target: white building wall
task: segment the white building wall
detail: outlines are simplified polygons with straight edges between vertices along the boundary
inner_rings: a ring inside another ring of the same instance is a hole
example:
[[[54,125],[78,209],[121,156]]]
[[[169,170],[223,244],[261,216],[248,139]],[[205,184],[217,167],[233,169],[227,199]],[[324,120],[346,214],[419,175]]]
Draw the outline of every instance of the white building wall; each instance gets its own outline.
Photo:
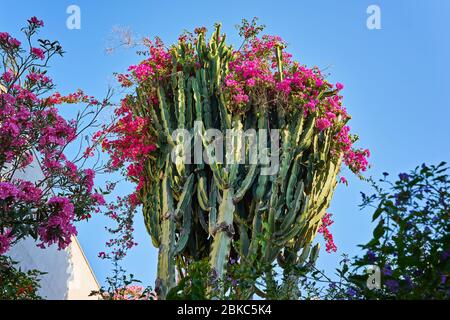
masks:
[[[41,276],[39,295],[45,299],[56,300],[76,300],[99,299],[96,297],[89,297],[91,291],[99,289],[99,285],[90,267],[76,238],[72,237],[72,243],[64,250],[58,250],[56,246],[51,246],[45,249],[41,249],[36,246],[36,242],[31,238],[26,238],[11,248],[8,254],[12,259],[19,262],[19,267],[25,270],[35,269],[47,273]]]

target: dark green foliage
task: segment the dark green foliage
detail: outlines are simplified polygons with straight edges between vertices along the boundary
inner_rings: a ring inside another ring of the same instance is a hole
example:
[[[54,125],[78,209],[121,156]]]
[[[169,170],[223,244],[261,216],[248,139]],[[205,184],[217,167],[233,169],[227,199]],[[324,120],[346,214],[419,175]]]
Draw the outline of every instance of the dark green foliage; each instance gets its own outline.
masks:
[[[389,181],[387,172],[379,182],[371,180],[375,193],[371,195],[362,194],[362,208],[372,208],[372,220],[375,224],[372,239],[361,247],[364,253],[351,260],[346,257],[342,260],[340,268],[336,269],[337,281],[314,268],[312,272],[303,274],[301,284],[305,298],[314,297],[324,299],[450,299],[450,282],[449,278],[450,268],[450,235],[449,231],[450,203],[450,183],[447,164],[443,162],[438,165],[428,166],[424,164],[407,173],[402,173],[396,181]],[[367,282],[369,275],[366,271],[367,266],[377,266],[380,271],[379,288],[369,288]]]
[[[374,207],[373,219],[377,224],[374,230],[372,239],[366,244],[361,246],[366,252],[365,256],[355,259],[354,266],[361,267],[371,264],[379,266],[382,271],[382,290],[376,291],[363,290],[363,294],[369,298],[426,299],[438,299],[449,298],[450,246],[450,182],[447,164],[443,162],[436,166],[421,165],[407,174],[402,172],[396,182],[392,182],[387,179],[387,175],[380,181],[383,186],[373,183],[376,193],[370,196],[363,195],[362,207]],[[353,276],[353,281],[362,280],[360,276]]]
[[[25,272],[16,267],[17,263],[7,256],[0,256],[0,300],[39,300],[41,299],[37,293],[40,286],[39,283],[39,277],[45,273],[35,270],[30,270]]]

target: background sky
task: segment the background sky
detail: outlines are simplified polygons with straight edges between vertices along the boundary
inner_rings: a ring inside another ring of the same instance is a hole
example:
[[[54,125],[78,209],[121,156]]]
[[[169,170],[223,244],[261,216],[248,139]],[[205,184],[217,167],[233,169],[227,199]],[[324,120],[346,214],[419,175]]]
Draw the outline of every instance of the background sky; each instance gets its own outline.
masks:
[[[51,63],[50,74],[62,93],[68,93],[80,88],[97,97],[104,97],[109,85],[116,86],[112,72],[124,72],[129,65],[138,63],[140,59],[135,53],[135,49],[119,50],[110,55],[105,52],[114,27],[129,27],[139,36],[159,36],[168,44],[173,43],[184,29],[191,30],[198,26],[205,26],[211,31],[215,22],[222,22],[231,43],[240,44],[235,27],[242,18],[250,19],[256,15],[266,27],[266,33],[279,35],[286,40],[295,59],[310,66],[316,65],[330,73],[330,81],[344,83],[344,103],[353,118],[350,123],[353,132],[360,135],[359,145],[371,149],[371,168],[366,175],[378,178],[384,171],[395,175],[425,162],[431,164],[450,160],[450,94],[450,44],[448,38],[450,27],[450,0],[381,0],[263,1],[88,1],[74,0],[8,1],[0,0],[0,32],[7,31],[16,36],[29,17],[36,16],[46,22],[39,36],[60,41],[66,53],[63,59],[55,58]],[[358,245],[370,239],[372,229],[370,212],[359,211],[360,191],[369,193],[371,188],[344,169],[343,174],[349,181],[349,186],[339,185],[329,211],[334,214],[335,222],[331,229],[338,247],[338,253],[327,254],[323,249],[319,258],[319,267],[332,273],[343,253],[358,254]],[[109,237],[104,227],[109,221],[98,214],[88,223],[78,223],[79,240],[100,283],[104,284],[112,266],[96,257]],[[147,285],[154,285],[157,257],[139,214],[135,222],[135,236],[139,245],[130,252],[124,263],[126,269]],[[81,8],[81,30],[70,30],[66,27],[67,7],[73,3]],[[377,4],[381,10],[381,30],[370,30],[366,28],[367,6]],[[131,189],[123,188],[118,191],[128,195]],[[73,115],[76,110],[62,110],[67,115]],[[105,180],[100,176],[98,184]]]

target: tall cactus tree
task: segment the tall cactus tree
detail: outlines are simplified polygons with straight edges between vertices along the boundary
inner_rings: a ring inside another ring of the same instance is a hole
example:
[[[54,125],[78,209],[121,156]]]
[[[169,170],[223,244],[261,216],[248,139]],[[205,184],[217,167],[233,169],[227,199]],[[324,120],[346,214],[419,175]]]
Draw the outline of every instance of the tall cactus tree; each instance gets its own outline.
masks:
[[[293,269],[317,258],[319,247],[311,245],[334,193],[342,160],[357,174],[366,169],[368,151],[352,149],[354,137],[349,134],[346,124],[350,118],[342,106],[340,93],[341,85],[332,86],[316,68],[311,69],[292,61],[285,49],[285,43],[278,37],[267,36],[257,37],[258,26],[245,23],[241,30],[245,44],[238,50],[227,44],[219,23],[207,42],[205,28],[196,29],[196,36],[184,33],[176,44],[166,49],[158,39],[155,44],[148,41],[149,57],[136,66],[130,68],[132,74],[119,76],[124,86],[135,85],[135,93],[125,97],[121,114],[132,123],[139,122],[135,132],[148,148],[139,156],[123,159],[119,163],[131,162],[127,176],[139,184],[135,195],[142,204],[146,226],[154,244],[159,250],[157,292],[162,299],[186,273],[187,267],[194,262],[207,258],[210,266],[209,297],[222,290],[231,259],[237,262],[240,269],[250,271],[256,278],[265,276],[268,284],[272,283],[274,263],[284,271],[284,289],[290,298],[296,298],[296,278]],[[223,160],[217,150],[211,150],[212,138],[207,134],[212,128],[223,132],[225,145],[233,146]],[[234,288],[237,298],[248,299],[259,290],[253,280]],[[196,145],[187,143],[195,135],[205,151],[205,161],[191,161]],[[124,141],[129,134],[125,120],[116,129],[116,142]],[[257,161],[249,161],[255,154],[254,143],[238,133],[256,130]],[[118,150],[119,143],[109,143],[106,148],[113,155],[123,155],[125,150]],[[176,129],[185,129],[191,137],[180,135]],[[264,162],[264,154],[272,160]]]

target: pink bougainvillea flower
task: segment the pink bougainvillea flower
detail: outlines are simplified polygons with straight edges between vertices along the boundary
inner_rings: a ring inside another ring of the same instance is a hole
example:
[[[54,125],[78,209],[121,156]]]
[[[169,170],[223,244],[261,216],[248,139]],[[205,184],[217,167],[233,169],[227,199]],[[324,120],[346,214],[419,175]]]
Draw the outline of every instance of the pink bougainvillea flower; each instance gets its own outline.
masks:
[[[100,205],[105,205],[106,203],[105,199],[104,199],[103,195],[102,195],[98,193],[95,193],[91,195],[92,200],[97,204]]]
[[[44,25],[44,21],[40,20],[35,16],[32,17],[27,21],[34,26],[41,27],[45,26]]]
[[[9,39],[10,35],[6,32],[0,32],[0,41],[5,42]]]
[[[21,44],[22,43],[18,40],[12,37],[11,36],[8,40],[9,45],[14,48],[19,48]]]
[[[344,85],[338,82],[337,84],[336,82],[336,89],[340,91],[341,90],[344,88]]]
[[[335,252],[337,251],[337,247],[334,242],[333,237],[333,236],[329,230],[328,227],[332,225],[334,222],[331,218],[332,214],[328,213],[326,213],[322,218],[321,223],[322,223],[320,227],[319,228],[318,232],[322,234],[326,243],[326,250],[328,253]]]
[[[0,255],[2,255],[8,251],[10,247],[12,238],[11,240],[9,232],[8,230],[5,234],[0,234]]]
[[[9,182],[0,182],[0,200],[5,200],[9,198],[12,199],[16,199],[19,194],[20,194],[20,190],[13,184]]]
[[[31,50],[32,54],[38,58],[42,60],[46,59],[45,58],[45,55],[43,50],[39,48],[34,48],[34,46]]]
[[[320,118],[316,120],[316,127],[321,131],[323,131],[327,129],[332,126],[332,125],[331,121],[326,118]]]
[[[111,298],[114,300],[157,300],[157,296],[155,292],[145,292],[145,291],[144,287],[136,285],[129,285],[128,287],[122,288],[117,289],[113,297]]]
[[[54,243],[58,245],[58,249],[65,249],[70,244],[72,236],[77,234],[76,228],[73,224],[74,214],[74,207],[70,200],[64,197],[53,197],[47,202],[50,209],[50,218],[38,228],[38,233],[41,243],[37,246],[44,248]]]

